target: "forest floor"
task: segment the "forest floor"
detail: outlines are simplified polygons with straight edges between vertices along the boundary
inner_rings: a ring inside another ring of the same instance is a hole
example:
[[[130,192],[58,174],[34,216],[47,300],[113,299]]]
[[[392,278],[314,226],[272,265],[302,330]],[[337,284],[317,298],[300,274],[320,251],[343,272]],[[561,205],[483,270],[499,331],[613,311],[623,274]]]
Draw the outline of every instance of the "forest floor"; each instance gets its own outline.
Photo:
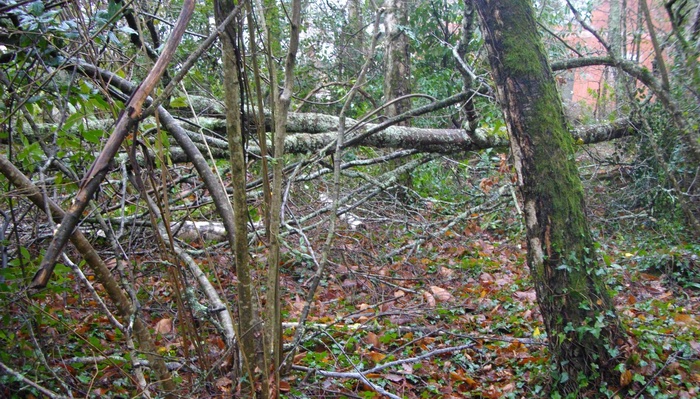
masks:
[[[547,340],[526,263],[524,232],[515,204],[467,214],[447,229],[448,223],[467,208],[463,203],[421,198],[399,209],[392,196],[379,196],[372,205],[356,211],[363,221],[355,230],[342,222],[330,256],[331,262],[314,298],[304,341],[290,360],[294,367],[281,384],[283,398],[379,398],[388,393],[404,398],[525,398],[551,397],[546,390],[550,380]],[[589,203],[589,211],[607,284],[629,336],[629,359],[620,366],[620,382],[608,387],[587,387],[618,398],[692,398],[700,395],[700,245],[688,242],[664,222],[647,215],[644,210],[623,211],[614,207],[624,170],[582,167]],[[59,391],[62,385],[72,387],[79,397],[131,397],[135,393],[126,350],[120,332],[115,330],[84,288],[65,270],[58,270],[51,289],[35,296],[33,305],[7,293],[13,286],[2,284],[2,319],[0,360],[30,374],[51,375],[33,360],[42,352],[51,374],[64,382],[44,380],[40,383]],[[203,319],[198,329],[200,346],[181,334],[181,322],[166,262],[144,243],[151,241],[146,234],[129,249],[142,307],[141,313],[156,334],[159,353],[175,366],[182,397],[228,397],[238,389],[216,361],[224,355],[224,344],[214,328]],[[316,267],[304,240],[290,237],[282,271],[284,342],[290,344]],[[213,245],[196,262],[217,278],[231,304],[235,297],[229,250]],[[461,184],[484,194],[504,180],[498,170],[504,159],[493,155],[491,167],[474,181]],[[325,238],[323,227],[305,237],[318,252]],[[0,397],[12,397],[15,383],[0,375]],[[252,252],[253,263],[264,264],[265,253],[262,245]],[[428,190],[420,175],[415,178],[417,192]],[[386,254],[405,245],[410,248],[390,257]],[[207,359],[191,361],[196,351]],[[18,397],[32,398],[31,389]],[[299,201],[312,209],[314,203]],[[193,252],[203,247],[193,244]],[[411,228],[419,223],[423,230]]]
[[[482,227],[475,221],[456,232],[450,231],[424,245],[416,255],[385,264],[372,261],[382,254],[372,252],[372,238],[349,237],[338,249],[353,254],[352,260],[334,268],[317,297],[310,323],[322,325],[293,360],[299,371],[290,376],[290,397],[382,397],[356,375],[362,372],[374,384],[403,398],[527,398],[550,397],[545,390],[549,382],[547,340],[526,264],[524,244]],[[606,276],[618,312],[629,334],[628,348],[633,355],[622,367],[619,385],[607,387],[606,394],[612,397],[661,398],[692,398],[700,395],[700,327],[697,316],[700,311],[700,290],[698,250],[649,248],[646,242],[635,242],[634,238],[615,234],[600,241],[602,258],[607,265]],[[295,320],[303,305],[303,288],[297,283],[303,279],[287,274],[286,283],[290,298],[286,316]],[[311,370],[342,371],[355,378],[339,378]]]

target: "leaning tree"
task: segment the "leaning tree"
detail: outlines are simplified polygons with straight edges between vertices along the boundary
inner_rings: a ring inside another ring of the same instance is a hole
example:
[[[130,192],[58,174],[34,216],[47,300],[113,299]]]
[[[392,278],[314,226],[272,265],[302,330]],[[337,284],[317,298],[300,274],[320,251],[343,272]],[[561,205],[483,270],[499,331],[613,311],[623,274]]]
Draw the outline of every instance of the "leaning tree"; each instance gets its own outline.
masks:
[[[526,0],[478,0],[476,4],[501,105],[505,113],[519,189],[524,203],[524,213],[527,230],[528,262],[549,340],[549,346],[556,371],[556,387],[567,393],[579,393],[580,387],[591,386],[583,382],[597,380],[613,382],[625,337],[609,294],[604,283],[594,241],[586,218],[583,190],[574,158],[574,141],[568,133],[561,100],[544,50],[530,3]],[[589,396],[597,393],[585,392]]]

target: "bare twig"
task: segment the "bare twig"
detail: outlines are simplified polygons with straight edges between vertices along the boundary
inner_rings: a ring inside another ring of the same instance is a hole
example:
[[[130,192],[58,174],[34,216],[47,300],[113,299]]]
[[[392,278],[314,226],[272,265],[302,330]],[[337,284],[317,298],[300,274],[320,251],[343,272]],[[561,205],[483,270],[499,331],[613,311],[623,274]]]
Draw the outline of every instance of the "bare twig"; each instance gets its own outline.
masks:
[[[437,349],[414,357],[401,359],[395,361],[384,363],[363,371],[349,372],[338,372],[319,370],[303,366],[295,365],[291,367],[296,370],[314,373],[327,377],[360,379],[364,382],[368,374],[375,374],[386,369],[404,364],[416,363],[422,360],[448,353],[452,353],[471,348],[476,344],[470,343],[462,345]]]
[[[0,362],[0,369],[5,373],[10,374],[21,381],[25,384],[39,391],[50,398],[55,399],[60,399],[67,398],[66,396],[60,395],[48,389],[29,379],[19,372]]]
[[[193,13],[195,0],[185,0],[178,22],[171,35],[160,57],[149,74],[143,82],[136,90],[126,105],[125,111],[117,121],[115,128],[102,151],[92,165],[80,184],[80,188],[74,199],[74,203],[66,214],[43,258],[39,269],[30,283],[30,288],[39,289],[46,287],[52,274],[58,257],[65,246],[78,223],[83,212],[109,170],[111,161],[119,150],[123,141],[136,126],[142,113],[142,106],[147,100],[148,96],[163,74],[179,43],[187,24]]]

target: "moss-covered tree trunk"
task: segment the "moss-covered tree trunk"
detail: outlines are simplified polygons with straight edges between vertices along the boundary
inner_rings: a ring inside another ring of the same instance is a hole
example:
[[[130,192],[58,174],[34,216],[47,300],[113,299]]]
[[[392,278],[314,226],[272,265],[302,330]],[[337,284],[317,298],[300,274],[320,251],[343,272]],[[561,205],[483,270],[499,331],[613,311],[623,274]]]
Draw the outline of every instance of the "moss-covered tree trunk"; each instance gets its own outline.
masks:
[[[530,2],[526,0],[476,0],[477,7],[501,104],[507,121],[520,192],[523,198],[527,230],[528,261],[549,340],[549,347],[556,371],[554,389],[577,396],[600,396],[596,382],[606,381],[612,385],[619,381],[613,370],[618,363],[618,348],[624,341],[624,335],[609,294],[605,286],[584,209],[583,191],[574,158],[574,143],[567,131],[562,105],[540,38]]]

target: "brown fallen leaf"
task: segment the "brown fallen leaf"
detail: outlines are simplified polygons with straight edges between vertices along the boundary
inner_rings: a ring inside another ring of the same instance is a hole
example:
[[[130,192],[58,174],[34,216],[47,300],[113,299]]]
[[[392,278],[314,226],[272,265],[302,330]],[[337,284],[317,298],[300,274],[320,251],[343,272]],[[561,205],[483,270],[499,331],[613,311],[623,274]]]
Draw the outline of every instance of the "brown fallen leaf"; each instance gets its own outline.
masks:
[[[279,390],[282,392],[289,392],[291,389],[289,382],[282,380],[279,384]]]
[[[453,270],[446,267],[441,267],[438,273],[441,276],[448,279],[452,278],[454,274],[454,272]]]
[[[534,290],[530,290],[526,291],[519,291],[515,292],[514,297],[516,299],[520,301],[522,301],[530,303],[534,303],[536,300],[536,294]]]
[[[389,373],[384,376],[384,378],[392,382],[396,383],[400,382],[404,380],[404,377],[396,374]]]
[[[436,301],[432,294],[426,291],[424,291],[423,294],[423,296],[425,300],[427,303],[428,307],[433,308],[436,306]]]
[[[368,356],[374,363],[378,363],[382,361],[385,357],[386,359],[386,355],[375,351],[370,351],[368,354]]]
[[[215,386],[222,392],[229,392],[233,383],[233,381],[229,378],[224,376],[220,378],[215,381]]]
[[[624,388],[625,387],[629,385],[632,381],[632,372],[629,370],[625,370],[620,376],[620,386]]]
[[[454,381],[464,382],[466,381],[468,377],[464,374],[462,370],[457,370],[459,371],[451,371],[449,375],[450,375],[450,379]]]
[[[293,359],[293,364],[298,364],[306,357],[307,353],[308,352],[301,352],[297,354],[296,354]]]
[[[401,366],[403,375],[404,374],[411,375],[413,374],[413,367],[412,365],[407,363],[403,363]]]
[[[305,301],[300,298],[299,295],[296,295],[294,301],[292,302],[292,306],[296,314],[300,313],[304,308],[306,304]]]
[[[440,302],[448,302],[453,300],[454,298],[446,289],[436,286],[430,286],[430,290],[434,297]]]
[[[512,284],[513,282],[512,277],[499,273],[495,276],[495,278],[494,282],[497,286],[501,287]]]
[[[376,334],[372,332],[368,332],[365,338],[365,341],[370,345],[376,348],[379,348],[380,344],[379,338]]]
[[[684,325],[695,324],[696,322],[695,318],[688,314],[677,314],[674,316],[674,320],[677,324]]]
[[[479,276],[479,280],[482,284],[487,285],[493,283],[495,279],[494,278],[493,276],[488,273],[483,273]]]
[[[696,351],[697,354],[700,354],[700,343],[699,343],[696,341],[690,341],[689,344],[692,349]]]
[[[169,318],[163,318],[157,322],[154,328],[155,332],[158,334],[163,334],[161,335],[170,334],[173,330],[173,320]]]
[[[512,383],[507,383],[507,384],[501,387],[501,392],[504,394],[510,393],[514,391],[515,389],[515,385],[511,382]]]

